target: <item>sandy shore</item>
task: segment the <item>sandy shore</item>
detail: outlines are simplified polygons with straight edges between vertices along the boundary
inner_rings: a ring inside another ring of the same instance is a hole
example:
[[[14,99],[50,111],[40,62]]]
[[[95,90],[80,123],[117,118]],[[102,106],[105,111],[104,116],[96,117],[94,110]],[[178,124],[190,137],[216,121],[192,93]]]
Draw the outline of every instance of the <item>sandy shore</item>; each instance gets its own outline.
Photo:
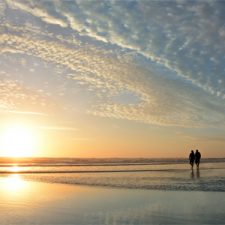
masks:
[[[19,175],[13,175],[0,178],[0,206],[1,224],[88,224],[92,225],[97,224],[99,225],[104,224],[224,224],[225,218],[225,202],[224,193],[218,192],[199,192],[193,191],[189,192],[177,191],[132,190],[124,189],[103,188],[74,185],[54,184],[24,181]]]

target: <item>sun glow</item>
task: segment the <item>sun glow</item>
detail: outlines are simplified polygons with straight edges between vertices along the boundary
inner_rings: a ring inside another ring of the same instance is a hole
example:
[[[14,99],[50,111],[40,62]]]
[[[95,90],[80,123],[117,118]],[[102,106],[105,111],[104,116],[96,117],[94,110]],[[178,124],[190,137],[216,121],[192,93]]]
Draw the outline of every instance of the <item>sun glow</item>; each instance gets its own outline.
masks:
[[[16,173],[20,172],[20,167],[16,165],[15,165],[10,168],[9,169],[10,172]]]
[[[2,130],[0,137],[0,155],[6,157],[29,157],[34,156],[35,152],[36,150],[37,152],[37,134],[31,127],[21,124],[15,124],[8,126]]]

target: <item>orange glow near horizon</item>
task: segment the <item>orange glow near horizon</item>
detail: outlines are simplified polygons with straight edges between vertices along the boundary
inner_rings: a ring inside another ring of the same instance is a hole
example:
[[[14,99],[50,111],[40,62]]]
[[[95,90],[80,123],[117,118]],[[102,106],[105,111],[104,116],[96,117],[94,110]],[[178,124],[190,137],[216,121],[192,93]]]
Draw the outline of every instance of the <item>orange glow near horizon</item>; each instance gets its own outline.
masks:
[[[24,124],[14,123],[16,124],[11,124],[5,127],[6,128],[1,130],[0,143],[0,155],[6,157],[15,157],[13,158],[22,157],[30,157],[35,156],[39,144],[38,141],[38,137],[37,132],[35,132],[33,127]]]

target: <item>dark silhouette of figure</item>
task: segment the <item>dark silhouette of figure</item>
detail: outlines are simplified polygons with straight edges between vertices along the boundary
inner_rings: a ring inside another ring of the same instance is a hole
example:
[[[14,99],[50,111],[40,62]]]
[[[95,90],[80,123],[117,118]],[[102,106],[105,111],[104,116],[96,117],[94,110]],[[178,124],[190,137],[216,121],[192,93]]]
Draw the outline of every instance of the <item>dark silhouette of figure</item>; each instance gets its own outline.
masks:
[[[191,150],[191,152],[189,156],[189,161],[192,168],[193,170],[193,167],[195,159],[195,155],[193,150]]]
[[[199,167],[201,157],[201,153],[197,150],[196,149],[195,156],[195,163],[197,167],[198,169]]]

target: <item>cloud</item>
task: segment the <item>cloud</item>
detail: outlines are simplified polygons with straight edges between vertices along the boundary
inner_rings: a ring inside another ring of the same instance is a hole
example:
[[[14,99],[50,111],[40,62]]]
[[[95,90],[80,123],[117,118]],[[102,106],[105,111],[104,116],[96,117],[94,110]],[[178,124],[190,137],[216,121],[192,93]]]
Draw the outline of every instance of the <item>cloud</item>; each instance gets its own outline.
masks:
[[[78,129],[74,127],[70,127],[60,126],[40,126],[39,128],[44,130],[48,130],[61,131],[77,131]]]
[[[46,108],[45,107],[48,103],[48,101],[46,97],[41,95],[37,92],[26,87],[25,87],[17,81],[6,79],[0,81],[0,109],[2,112],[7,111],[11,113],[17,113],[38,114],[39,113],[35,113],[35,109],[39,108],[40,109],[38,110]],[[30,112],[29,110],[25,111],[20,111],[20,109],[26,109],[29,107],[29,109],[34,109],[34,112]],[[29,106],[28,105],[29,102]]]
[[[47,11],[46,13],[45,8],[41,8],[35,7],[35,5],[30,2],[25,2],[28,4],[23,4],[22,2],[16,1],[6,0],[8,1],[6,1],[10,8],[11,7],[13,9],[19,9],[33,15],[34,16],[38,17],[44,21],[45,22],[51,24],[58,25],[62,27],[67,27],[67,24],[62,20],[56,16],[51,16]],[[51,2],[46,2],[51,8]],[[30,3],[32,4],[29,4]]]
[[[37,23],[29,28],[21,18],[21,22],[10,21],[0,26],[5,29],[0,36],[1,54],[11,56],[19,54],[37,57],[47,63],[62,67],[69,72],[66,76],[71,85],[75,82],[86,87],[88,91],[94,93],[95,100],[87,111],[92,115],[133,120],[153,124],[175,126],[213,126],[224,125],[224,100],[225,96],[224,81],[224,67],[223,63],[225,50],[222,37],[224,28],[222,23],[223,9],[219,2],[210,2],[183,3],[155,1],[104,1],[100,3],[92,1],[63,1],[16,1],[7,0],[8,7],[14,9],[9,13],[14,13],[17,9],[28,20],[32,18]],[[14,100],[10,102],[10,85],[4,83],[5,91],[2,106],[6,107],[17,106]],[[123,104],[115,101],[115,96],[119,96],[125,93],[130,93],[130,98],[136,97],[137,101]]]
[[[203,142],[205,143],[210,142],[214,142],[225,143],[225,139],[224,136],[219,135],[221,134],[204,135],[200,134],[202,135],[194,135],[196,136],[190,135],[185,135],[184,138],[192,141],[193,142]]]
[[[225,92],[223,88],[224,78],[224,70],[223,66],[225,48],[223,44],[224,18],[224,5],[222,1],[178,2],[161,2],[151,1],[147,3],[144,1],[104,1],[100,3],[97,1],[68,1],[64,2],[58,1],[51,2],[45,1],[25,1],[21,2],[7,1],[9,5],[38,17],[47,23],[52,24],[51,20],[61,27],[69,26],[81,35],[84,35],[132,50],[147,57],[156,63],[164,66],[178,75],[183,77],[189,80],[206,91],[225,99]],[[58,22],[59,18],[61,22]]]
[[[24,115],[39,116],[48,116],[48,114],[39,112],[25,111],[11,110],[1,110],[0,108],[0,112],[5,113],[20,114]]]

